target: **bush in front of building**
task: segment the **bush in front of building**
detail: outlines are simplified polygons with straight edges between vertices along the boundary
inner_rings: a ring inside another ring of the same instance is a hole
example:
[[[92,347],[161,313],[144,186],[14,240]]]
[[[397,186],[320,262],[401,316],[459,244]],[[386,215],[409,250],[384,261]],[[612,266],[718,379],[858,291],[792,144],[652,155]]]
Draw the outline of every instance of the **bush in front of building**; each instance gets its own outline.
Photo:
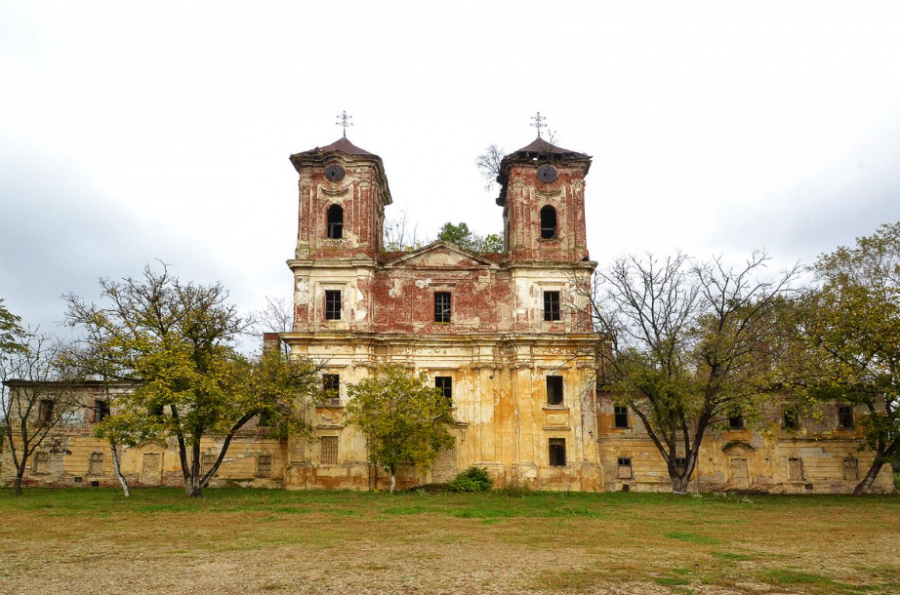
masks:
[[[472,466],[460,473],[448,484],[449,488],[452,492],[475,492],[486,491],[492,488],[493,482],[489,476],[487,470],[476,466]]]

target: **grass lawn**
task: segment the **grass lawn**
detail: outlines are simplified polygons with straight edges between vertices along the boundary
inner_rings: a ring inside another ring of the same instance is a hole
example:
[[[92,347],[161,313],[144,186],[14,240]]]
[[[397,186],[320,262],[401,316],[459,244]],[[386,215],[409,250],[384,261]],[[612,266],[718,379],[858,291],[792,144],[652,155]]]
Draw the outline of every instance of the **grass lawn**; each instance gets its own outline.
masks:
[[[18,500],[10,490],[0,490],[0,594],[253,593],[635,593],[721,593],[900,594],[900,497],[685,497],[632,493],[434,494],[412,493],[392,496],[382,493],[207,490],[201,499],[189,500],[177,489],[136,490],[128,501],[118,491],[93,489],[53,490],[30,489]]]

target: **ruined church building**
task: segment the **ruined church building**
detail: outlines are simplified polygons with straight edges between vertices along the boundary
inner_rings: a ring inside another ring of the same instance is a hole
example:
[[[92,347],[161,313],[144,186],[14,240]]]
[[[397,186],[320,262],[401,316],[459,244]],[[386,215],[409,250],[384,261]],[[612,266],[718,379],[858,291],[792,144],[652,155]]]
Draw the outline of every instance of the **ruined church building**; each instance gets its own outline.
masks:
[[[455,448],[442,453],[428,473],[405,468],[398,478],[400,487],[445,482],[470,465],[487,468],[498,486],[518,485],[543,490],[606,491],[669,491],[671,487],[664,462],[635,415],[596,390],[594,349],[600,338],[593,329],[586,296],[578,288],[588,286],[596,265],[587,250],[585,183],[592,161],[588,155],[551,145],[540,138],[502,159],[497,204],[503,211],[504,253],[479,255],[440,241],[410,252],[385,252],[383,244],[384,209],[393,203],[382,159],[342,138],[332,144],[290,156],[299,177],[299,231],[295,256],[287,262],[293,275],[294,319],[292,331],[267,337],[287,344],[292,354],[324,363],[323,384],[339,396],[315,410],[316,440],[270,438],[257,426],[240,433],[212,484],[294,489],[368,489],[385,481],[382,473],[367,463],[366,441],[356,428],[341,422],[349,384],[358,382],[380,363],[397,363],[426,374],[451,402]],[[754,427],[746,427],[739,416],[706,436],[691,485],[692,490],[750,489],[786,493],[849,493],[870,464],[872,453],[859,451],[860,435],[853,408],[832,407],[820,418],[787,419],[780,404],[774,401]],[[28,478],[29,483],[51,485],[115,485],[107,444],[91,437],[90,428],[102,406],[85,410],[83,419],[65,430],[65,453],[38,453]],[[152,441],[123,455],[123,471],[134,485],[181,485],[177,451]],[[204,465],[215,460],[219,444],[214,439],[203,443]],[[875,484],[886,492],[892,488],[888,467]],[[102,399],[102,387],[84,384]]]

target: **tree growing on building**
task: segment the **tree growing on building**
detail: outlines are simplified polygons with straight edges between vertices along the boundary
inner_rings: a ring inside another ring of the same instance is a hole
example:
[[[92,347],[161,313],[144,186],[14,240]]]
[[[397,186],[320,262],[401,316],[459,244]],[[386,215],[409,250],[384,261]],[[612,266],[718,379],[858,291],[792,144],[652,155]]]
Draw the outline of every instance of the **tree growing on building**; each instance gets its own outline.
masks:
[[[0,415],[5,420],[2,439],[15,469],[14,491],[17,496],[22,496],[24,474],[31,466],[36,473],[49,472],[51,456],[60,453],[59,434],[65,425],[81,407],[74,389],[75,379],[59,357],[60,347],[45,336],[28,332],[19,325],[19,319],[9,314],[0,351]]]
[[[395,490],[397,469],[402,465],[409,464],[426,473],[441,450],[454,447],[454,439],[447,430],[447,425],[452,422],[449,403],[440,390],[429,384],[424,372],[417,375],[398,365],[384,365],[375,370],[374,374],[348,387],[349,402],[344,412],[346,424],[356,424],[367,438],[369,462],[390,472],[390,492]]]
[[[900,223],[882,225],[872,236],[857,238],[855,247],[841,247],[829,254],[822,255],[812,269],[818,283],[800,301],[796,329],[802,341],[801,352],[793,361],[793,383],[798,393],[815,401],[863,408],[869,413],[859,421],[863,436],[863,448],[875,453],[872,465],[854,491],[855,495],[869,493],[883,466],[897,460],[900,455]]]
[[[117,395],[113,415],[99,425],[99,433],[121,445],[136,444],[150,438],[173,439],[177,444],[186,495],[197,498],[219,469],[236,434],[256,416],[265,416],[280,435],[310,433],[309,425],[296,413],[318,390],[318,370],[308,361],[292,359],[278,349],[265,350],[256,357],[245,357],[234,348],[235,339],[253,323],[227,302],[228,294],[220,284],[202,285],[181,282],[163,265],[161,273],[146,267],[142,279],[127,278],[121,281],[101,280],[101,304],[86,302],[71,294],[68,299],[67,323],[84,331],[78,362],[86,372],[103,374],[106,379],[135,382],[135,389]],[[201,440],[213,436],[224,439],[215,462],[206,470],[201,464]]]
[[[649,256],[644,260],[633,257],[618,259],[608,271],[596,273],[591,302],[595,322],[607,341],[599,351],[601,386],[637,415],[666,463],[674,493],[686,493],[705,434],[711,427],[739,414],[751,414],[773,383],[774,365],[783,348],[773,330],[784,303],[782,299],[798,271],[794,268],[766,281],[758,277],[767,260],[765,253],[754,253],[743,267],[727,268],[719,258],[707,263],[692,261],[682,254],[662,260]]]
[[[466,223],[462,222],[457,225],[447,221],[443,226],[438,236],[438,240],[445,241],[456,245],[466,250],[474,252],[489,253],[502,252],[504,249],[504,244],[503,237],[498,234],[489,234],[483,237],[476,234],[471,231]]]

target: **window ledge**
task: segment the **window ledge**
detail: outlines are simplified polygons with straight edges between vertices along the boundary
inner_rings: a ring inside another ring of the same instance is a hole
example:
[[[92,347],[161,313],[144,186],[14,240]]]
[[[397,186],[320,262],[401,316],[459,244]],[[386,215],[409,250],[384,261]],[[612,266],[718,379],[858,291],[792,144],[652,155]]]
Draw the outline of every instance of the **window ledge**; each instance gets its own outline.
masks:
[[[545,405],[541,408],[544,410],[559,411],[568,411],[569,407],[565,405]]]

